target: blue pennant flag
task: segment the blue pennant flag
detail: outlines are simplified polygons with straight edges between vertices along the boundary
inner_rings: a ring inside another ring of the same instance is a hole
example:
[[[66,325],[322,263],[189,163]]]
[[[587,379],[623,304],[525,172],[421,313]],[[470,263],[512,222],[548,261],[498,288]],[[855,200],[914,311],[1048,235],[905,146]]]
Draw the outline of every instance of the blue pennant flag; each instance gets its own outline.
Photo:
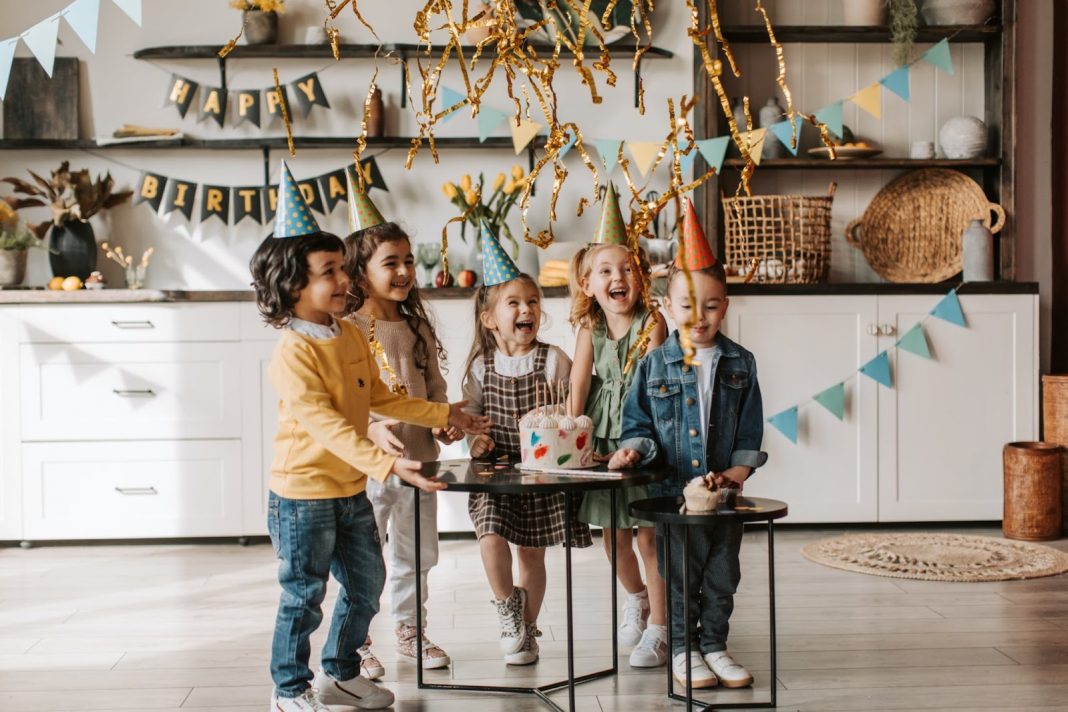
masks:
[[[112,0],[124,12],[138,25],[142,26],[142,0]]]
[[[861,373],[869,377],[888,388],[892,388],[892,381],[888,356],[886,351],[882,351],[874,358],[862,366],[858,369]]]
[[[445,110],[464,100],[467,96],[448,87],[442,86],[441,103],[442,110]],[[442,119],[443,122],[453,118],[459,114],[460,108],[448,113]]]
[[[824,107],[816,111],[814,115],[817,121],[826,125],[829,131],[839,138],[843,138],[843,119],[842,102],[838,101],[833,104]]]
[[[922,55],[922,59],[951,75],[955,73],[949,47],[948,38],[944,38],[930,48]]]
[[[967,327],[966,321],[958,298],[956,292],[952,290],[931,310],[930,314],[938,318],[962,327]]]
[[[768,418],[766,421],[778,430],[793,443],[797,444],[798,426],[798,406],[794,406]]]
[[[577,137],[573,130],[569,129],[565,129],[565,134],[568,139],[564,146],[562,146],[558,154],[558,158],[563,159],[576,143]]]
[[[839,383],[813,396],[813,399],[833,414],[838,420],[843,420],[844,416],[845,398],[844,383]]]
[[[783,145],[790,151],[792,155],[796,156],[800,140],[800,122],[795,116],[793,119],[775,123],[769,129]]]
[[[60,21],[60,14],[56,14],[40,22],[23,32],[21,36],[23,41],[37,59],[48,76],[52,76],[56,51],[58,32]]]
[[[899,68],[887,76],[880,80],[880,84],[898,96],[906,102],[910,101],[909,75],[909,66],[907,65]]]
[[[608,176],[611,176],[618,164],[618,160],[619,150],[623,143],[622,141],[614,139],[594,139],[594,144],[600,154],[602,162],[606,169]]]
[[[18,37],[0,42],[0,100],[5,99],[8,82],[10,75],[10,71],[16,48],[18,41]]]
[[[715,138],[696,141],[697,148],[700,153],[709,167],[715,170],[718,175],[720,173],[730,139],[729,135]]]
[[[896,347],[930,360],[931,356],[927,339],[921,323],[917,323],[896,342]]]
[[[477,123],[480,142],[484,142],[508,117],[506,113],[483,104],[477,117]]]
[[[95,54],[97,39],[100,0],[76,0],[67,7],[64,16],[67,22],[87,47],[91,53]]]
[[[690,170],[697,156],[699,151],[696,146],[691,149],[688,154],[683,152],[690,146],[688,141],[684,140],[679,142],[679,150],[678,154],[680,163],[681,170],[685,172]]]

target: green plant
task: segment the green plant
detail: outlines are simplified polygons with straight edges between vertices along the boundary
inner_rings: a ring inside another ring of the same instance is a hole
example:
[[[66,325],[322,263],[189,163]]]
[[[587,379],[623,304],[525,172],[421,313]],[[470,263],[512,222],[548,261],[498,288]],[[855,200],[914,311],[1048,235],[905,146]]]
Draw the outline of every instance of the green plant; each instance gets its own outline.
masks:
[[[230,0],[230,6],[235,9],[245,11],[251,11],[274,12],[280,14],[284,13],[285,9],[285,4],[284,0]]]
[[[33,183],[14,177],[7,177],[0,180],[14,186],[14,192],[28,197],[14,200],[11,204],[12,209],[50,205],[52,212],[52,219],[29,227],[38,238],[43,237],[50,223],[58,226],[68,221],[86,221],[100,211],[117,206],[130,198],[133,191],[113,192],[114,181],[109,172],[93,179],[87,169],[70,172],[69,162],[64,161],[59,168],[51,173],[51,179],[47,180],[32,171],[27,172],[35,179]]]
[[[506,222],[507,214],[520,197],[527,178],[521,166],[517,165],[512,167],[510,176],[500,172],[494,181],[489,199],[485,198],[483,174],[479,174],[477,185],[473,183],[470,175],[464,175],[458,183],[446,182],[442,187],[443,192],[460,211],[467,214],[467,218],[461,227],[461,238],[466,244],[466,226],[469,222],[475,229],[475,243],[480,245],[481,235],[481,224],[484,220],[494,232],[499,240],[507,239],[512,246],[513,258],[518,252],[518,242]]]
[[[912,58],[912,49],[917,35],[919,24],[918,12],[915,0],[889,0],[889,10],[891,37],[893,45],[892,56],[893,61],[898,67],[908,64]]]
[[[41,242],[20,218],[14,205],[19,201],[10,197],[0,198],[0,250],[11,251],[19,251],[28,249],[32,247],[41,247]]]

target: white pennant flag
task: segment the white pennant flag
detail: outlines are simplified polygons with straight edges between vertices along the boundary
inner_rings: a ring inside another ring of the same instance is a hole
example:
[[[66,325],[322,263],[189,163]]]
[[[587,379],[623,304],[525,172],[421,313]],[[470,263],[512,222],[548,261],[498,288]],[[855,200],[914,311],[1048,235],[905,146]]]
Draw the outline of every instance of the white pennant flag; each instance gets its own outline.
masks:
[[[60,17],[59,13],[38,23],[29,29],[22,33],[21,37],[39,62],[50,78],[53,72]]]
[[[10,74],[10,70],[19,37],[15,37],[0,42],[0,100],[4,100]]]
[[[91,53],[95,54],[96,48],[100,0],[75,0],[66,9],[63,14],[67,22],[87,47]]]
[[[138,26],[142,26],[142,5],[141,0],[112,0],[115,4],[127,14]]]

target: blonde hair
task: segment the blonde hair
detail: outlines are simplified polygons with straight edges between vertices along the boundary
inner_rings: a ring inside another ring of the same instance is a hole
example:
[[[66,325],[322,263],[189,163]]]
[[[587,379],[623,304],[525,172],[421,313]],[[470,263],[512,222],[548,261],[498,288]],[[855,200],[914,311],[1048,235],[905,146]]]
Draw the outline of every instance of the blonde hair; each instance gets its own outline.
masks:
[[[470,376],[472,366],[478,358],[491,356],[497,348],[497,343],[493,332],[483,324],[482,315],[492,311],[495,307],[501,291],[504,286],[516,281],[524,281],[536,289],[540,302],[543,298],[543,294],[536,280],[524,273],[513,279],[497,285],[478,287],[474,301],[475,338],[465,363],[463,381],[465,385]]]
[[[569,277],[569,289],[571,300],[571,308],[568,322],[576,329],[581,327],[590,328],[603,317],[603,310],[595,299],[586,295],[583,289],[583,282],[588,279],[593,267],[595,257],[602,249],[612,247],[622,247],[627,250],[632,266],[638,270],[639,274],[649,275],[649,261],[644,249],[638,247],[636,254],[624,245],[604,244],[597,243],[585,246],[574,254],[570,262]],[[641,301],[639,300],[635,302],[635,310]]]

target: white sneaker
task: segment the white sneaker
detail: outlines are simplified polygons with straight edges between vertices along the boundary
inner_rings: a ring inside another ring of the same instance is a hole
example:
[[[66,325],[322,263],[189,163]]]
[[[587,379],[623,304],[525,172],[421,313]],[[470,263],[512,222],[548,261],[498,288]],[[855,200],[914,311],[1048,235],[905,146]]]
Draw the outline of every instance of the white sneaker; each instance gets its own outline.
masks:
[[[504,658],[507,665],[528,665],[537,662],[540,652],[540,648],[537,642],[536,638],[542,635],[541,631],[537,627],[535,623],[525,623],[526,633],[526,639],[523,648],[516,653],[510,654],[506,654]]]
[[[641,594],[628,594],[624,603],[622,611],[622,620],[618,627],[618,641],[620,645],[629,647],[638,644],[647,626],[647,622],[650,612],[647,594],[644,590]]]
[[[665,626],[657,625],[649,625],[643,633],[640,641],[630,654],[629,663],[632,667],[641,668],[649,668],[663,666],[667,660],[667,635]]]
[[[360,674],[370,680],[377,680],[384,676],[385,670],[381,662],[372,651],[370,647],[369,641],[363,646],[358,648],[357,652],[361,658],[361,669]]]
[[[379,686],[358,675],[349,680],[337,681],[320,668],[313,681],[312,685],[318,692],[319,700],[325,705],[340,705],[364,709],[383,709],[391,706],[394,701],[394,694],[389,690]]]
[[[492,601],[497,613],[501,633],[499,643],[502,653],[506,656],[516,654],[522,651],[526,642],[527,630],[523,620],[523,616],[527,595],[525,589],[515,587],[507,599],[503,601]]]
[[[718,678],[722,686],[726,688],[738,688],[752,685],[753,677],[741,664],[734,660],[730,653],[724,650],[718,652],[708,653],[704,655],[705,662]]]
[[[270,712],[331,712],[320,700],[314,688],[308,688],[302,695],[294,698],[279,697],[273,693],[271,699]]]
[[[689,666],[691,670],[692,682],[692,688],[697,689],[710,688],[716,686],[718,681],[716,676],[707,665],[704,659],[698,651],[690,651]],[[687,665],[685,653],[678,653],[673,656],[672,663],[673,676],[676,683],[685,688],[686,684]]]

